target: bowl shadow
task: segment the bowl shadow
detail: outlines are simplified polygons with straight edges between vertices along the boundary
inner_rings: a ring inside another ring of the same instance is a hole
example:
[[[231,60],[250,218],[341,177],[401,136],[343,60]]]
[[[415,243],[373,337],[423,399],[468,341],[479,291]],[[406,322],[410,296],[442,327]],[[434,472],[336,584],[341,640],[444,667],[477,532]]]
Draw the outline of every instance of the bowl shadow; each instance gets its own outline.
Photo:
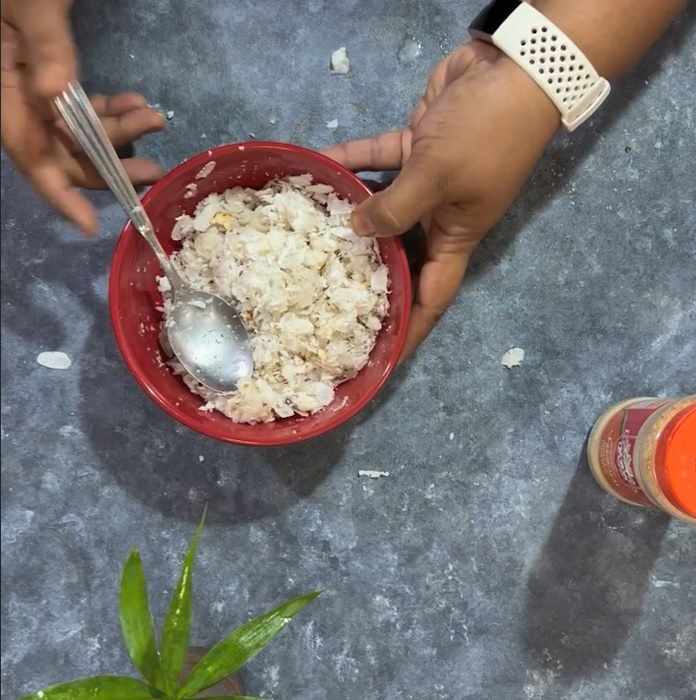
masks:
[[[350,435],[350,427],[345,425],[307,442],[284,447],[257,448],[230,444],[206,437],[180,424],[155,405],[140,388],[119,356],[103,302],[92,299],[93,327],[83,351],[86,357],[104,358],[102,362],[84,363],[80,373],[80,395],[84,397],[79,414],[80,425],[102,467],[120,487],[135,499],[166,516],[196,523],[206,503],[208,522],[226,524],[243,523],[274,516],[312,494],[340,460]]]

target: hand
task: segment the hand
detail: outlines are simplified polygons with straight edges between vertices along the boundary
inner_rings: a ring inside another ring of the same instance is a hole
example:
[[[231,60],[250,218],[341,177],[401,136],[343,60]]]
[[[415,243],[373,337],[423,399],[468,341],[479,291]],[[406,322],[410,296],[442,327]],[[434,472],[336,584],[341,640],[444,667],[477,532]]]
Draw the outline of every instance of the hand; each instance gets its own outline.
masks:
[[[328,148],[325,153],[355,172],[401,170],[390,186],[355,208],[352,225],[359,235],[393,236],[401,234],[420,221],[426,233],[426,259],[417,284],[411,322],[402,359],[408,356],[426,337],[458,293],[470,256],[477,244],[506,211],[560,124],[559,114],[540,88],[518,67],[494,47],[476,40],[460,48],[437,65],[407,128]]]
[[[95,233],[98,228],[97,215],[90,203],[74,187],[103,188],[104,183],[69,135],[64,124],[58,120],[51,101],[77,76],[75,52],[69,26],[70,0],[3,0],[1,8],[1,93],[0,97],[2,146],[38,192],[86,233]],[[93,96],[92,103],[115,147],[129,143],[146,133],[160,130],[164,124],[163,116],[147,106],[145,99],[135,94],[123,94],[112,97]],[[134,158],[122,161],[127,172],[135,184],[149,184],[160,177],[159,168],[147,160]]]

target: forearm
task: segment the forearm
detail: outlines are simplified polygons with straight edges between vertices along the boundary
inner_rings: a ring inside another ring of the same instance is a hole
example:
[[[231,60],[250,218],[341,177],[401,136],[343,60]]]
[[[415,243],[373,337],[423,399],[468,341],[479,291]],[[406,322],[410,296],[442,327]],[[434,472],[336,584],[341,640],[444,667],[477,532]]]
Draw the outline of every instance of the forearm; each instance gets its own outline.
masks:
[[[574,41],[590,60],[599,74],[611,81],[620,75],[640,58],[687,5],[688,0],[527,0]]]

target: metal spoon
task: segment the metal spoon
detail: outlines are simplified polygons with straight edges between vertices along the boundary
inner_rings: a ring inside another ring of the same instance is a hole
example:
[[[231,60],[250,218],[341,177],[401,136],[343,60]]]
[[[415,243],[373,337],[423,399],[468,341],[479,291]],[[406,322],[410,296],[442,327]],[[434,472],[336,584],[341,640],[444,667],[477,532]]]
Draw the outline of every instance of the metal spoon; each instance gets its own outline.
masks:
[[[188,372],[199,382],[214,391],[227,392],[234,391],[240,379],[251,374],[253,367],[253,358],[247,330],[237,311],[222,298],[209,292],[197,291],[184,282],[165,252],[154,233],[154,228],[142,206],[134,189],[86,94],[79,84],[72,84],[55,101],[58,110],[71,132],[126,212],[132,223],[150,245],[172,287],[172,305],[165,326],[169,343],[174,354]]]

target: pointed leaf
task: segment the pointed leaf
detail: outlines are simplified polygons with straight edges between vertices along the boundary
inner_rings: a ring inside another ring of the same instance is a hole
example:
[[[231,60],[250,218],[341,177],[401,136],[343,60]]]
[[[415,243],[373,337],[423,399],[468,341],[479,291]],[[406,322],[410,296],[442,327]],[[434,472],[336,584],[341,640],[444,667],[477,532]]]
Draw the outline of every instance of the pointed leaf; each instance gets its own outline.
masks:
[[[177,697],[181,700],[191,697],[201,691],[214,685],[236,671],[259,652],[290,622],[292,618],[310,602],[322,593],[317,591],[290,600],[270,611],[244,624],[212,648],[195,666],[179,691]]]
[[[36,693],[24,696],[18,700],[126,700],[154,700],[162,696],[158,691],[139,680],[127,677],[115,676],[97,676],[52,686]]]
[[[175,689],[188,651],[192,606],[192,575],[197,544],[205,518],[205,510],[187,551],[178,583],[173,593],[168,612],[163,627],[161,642],[161,661],[163,680],[168,690]]]
[[[161,665],[156,643],[152,617],[149,607],[145,575],[139,552],[135,549],[127,559],[122,571],[119,610],[123,639],[134,665],[148,682],[161,690],[165,689],[161,681]]]

